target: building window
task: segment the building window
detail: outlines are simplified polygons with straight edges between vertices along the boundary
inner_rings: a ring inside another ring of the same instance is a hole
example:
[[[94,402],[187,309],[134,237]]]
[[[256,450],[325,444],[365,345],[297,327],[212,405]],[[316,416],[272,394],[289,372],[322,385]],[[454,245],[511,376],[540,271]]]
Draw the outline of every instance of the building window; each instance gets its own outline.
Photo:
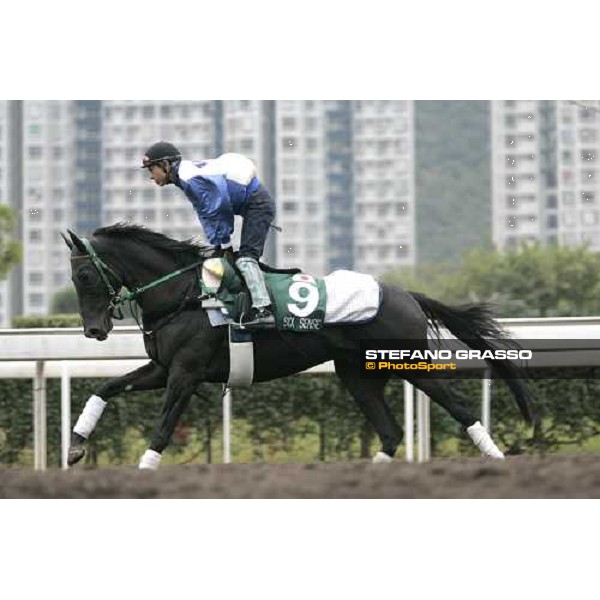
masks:
[[[32,307],[42,307],[43,305],[44,299],[42,294],[33,293],[35,294],[29,294],[29,302]]]
[[[558,204],[557,201],[557,196],[554,194],[547,196],[547,202],[546,204],[547,208],[557,208]]]
[[[515,188],[517,187],[517,181],[515,177],[513,176],[506,176],[505,180],[506,186],[509,186]]]
[[[562,142],[566,145],[570,145],[573,144],[574,140],[574,136],[573,131],[568,129],[565,129],[561,131],[561,138]]]
[[[39,285],[43,284],[43,273],[39,272],[30,272],[29,275],[29,283],[32,285]]]
[[[595,176],[595,171],[591,170],[582,170],[581,175],[581,182],[583,185],[587,184],[591,184],[594,182]]]
[[[593,204],[595,201],[595,193],[591,191],[582,191],[581,193],[582,203],[587,204]]]
[[[513,115],[505,115],[504,122],[506,128],[514,128],[516,125],[516,117]]]
[[[285,194],[295,194],[296,192],[297,187],[296,185],[296,181],[292,179],[283,179],[282,184],[282,192]]]
[[[574,192],[570,191],[563,191],[562,194],[562,199],[564,204],[566,205],[570,205],[574,204],[575,199]]]
[[[29,241],[33,243],[36,243],[41,241],[42,239],[42,235],[40,230],[30,230],[29,233]]]
[[[402,244],[396,248],[396,257],[399,258],[404,258],[408,256],[410,251],[410,248],[408,244]]]
[[[582,212],[581,219],[582,217],[582,224],[585,226],[595,226],[598,221],[598,215],[596,211],[587,210]]]
[[[581,159],[584,161],[589,162],[593,162],[595,159],[595,152],[592,150],[586,149],[582,149],[581,152]]]
[[[596,142],[597,138],[597,134],[595,130],[587,128],[583,129],[579,132],[580,141],[583,143],[592,143]]]
[[[30,159],[40,159],[42,156],[42,150],[41,146],[30,146],[28,150],[28,155]]]
[[[566,150],[562,152],[562,159],[563,163],[571,165],[573,162],[573,154],[570,150]]]
[[[547,216],[547,228],[552,229],[556,229],[558,226],[558,220],[557,215],[553,214]]]
[[[595,110],[592,108],[584,107],[580,107],[579,110],[579,118],[584,121],[591,122],[589,121],[594,121],[596,117]]]
[[[307,138],[307,150],[312,151],[317,150],[318,148],[318,142],[317,138],[316,138],[311,137]]]
[[[254,144],[252,139],[250,138],[243,138],[240,143],[240,147],[242,152],[246,153],[250,153],[253,152],[254,148]]]
[[[282,142],[282,149],[288,151],[293,151],[295,150],[297,146],[297,142],[296,138],[283,138],[281,144]]]

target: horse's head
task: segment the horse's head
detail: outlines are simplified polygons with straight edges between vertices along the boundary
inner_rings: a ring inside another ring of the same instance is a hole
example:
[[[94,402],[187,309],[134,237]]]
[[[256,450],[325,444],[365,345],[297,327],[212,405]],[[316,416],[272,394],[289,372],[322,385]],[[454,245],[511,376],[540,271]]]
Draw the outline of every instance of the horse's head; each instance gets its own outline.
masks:
[[[90,247],[90,243],[81,239],[73,231],[68,230],[71,241],[65,235],[61,234],[65,242],[71,250],[71,263],[72,279],[77,293],[80,312],[83,322],[85,336],[101,341],[105,340],[113,327],[112,318],[113,307],[112,303],[121,286],[112,272],[105,272],[95,264],[94,259],[95,251]]]

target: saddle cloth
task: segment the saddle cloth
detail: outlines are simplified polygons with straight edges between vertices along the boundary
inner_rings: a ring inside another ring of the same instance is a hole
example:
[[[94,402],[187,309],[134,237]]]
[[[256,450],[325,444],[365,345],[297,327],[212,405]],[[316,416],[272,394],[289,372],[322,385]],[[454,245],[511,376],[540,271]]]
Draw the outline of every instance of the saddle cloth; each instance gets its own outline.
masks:
[[[375,318],[380,305],[381,292],[379,283],[371,276],[347,270],[337,270],[322,278],[316,278],[304,273],[289,274],[265,272],[265,280],[272,300],[278,329],[283,330],[300,331],[318,330],[325,324],[363,323]],[[222,259],[208,259],[202,268],[202,283],[203,291],[215,294],[218,303],[211,299],[202,304],[209,312],[213,326],[237,322],[244,308],[243,282],[231,265]]]
[[[364,323],[373,319],[379,310],[381,299],[381,289],[378,281],[370,275],[347,270],[337,270],[323,278],[325,283],[327,297],[325,315],[325,324]]]

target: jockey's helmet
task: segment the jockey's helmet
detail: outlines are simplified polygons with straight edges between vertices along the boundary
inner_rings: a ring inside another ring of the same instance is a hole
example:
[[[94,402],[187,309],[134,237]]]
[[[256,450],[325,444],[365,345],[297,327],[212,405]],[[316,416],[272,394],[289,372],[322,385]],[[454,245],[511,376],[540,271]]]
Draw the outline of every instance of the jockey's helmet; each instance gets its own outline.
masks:
[[[160,141],[153,144],[146,150],[145,155],[142,160],[142,168],[147,168],[154,164],[159,164],[163,161],[173,162],[179,160],[181,160],[182,156],[179,150],[171,143],[163,141]]]

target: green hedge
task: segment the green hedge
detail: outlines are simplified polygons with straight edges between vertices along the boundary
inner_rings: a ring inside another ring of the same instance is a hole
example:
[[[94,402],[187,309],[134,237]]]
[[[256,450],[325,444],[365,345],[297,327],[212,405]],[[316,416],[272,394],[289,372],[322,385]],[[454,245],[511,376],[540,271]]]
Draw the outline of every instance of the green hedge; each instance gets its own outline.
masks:
[[[232,457],[235,462],[297,462],[349,460],[371,455],[377,448],[377,441],[354,402],[333,375],[300,375],[281,380],[253,385],[251,389],[234,391]],[[600,371],[590,369],[585,378],[572,380],[544,379],[531,382],[541,423],[535,432],[523,424],[514,401],[503,383],[495,380],[492,393],[492,426],[495,439],[512,453],[561,451],[570,448],[589,448],[600,431],[600,383],[596,378]],[[90,443],[91,451],[87,460],[104,464],[130,464],[135,462],[143,451],[159,418],[162,402],[161,393],[138,392],[112,399]],[[165,462],[219,462],[221,458],[221,385],[203,384],[185,414],[165,458]],[[32,385],[30,380],[0,380],[0,464],[32,464]],[[432,402],[432,434],[433,454],[437,456],[478,455],[463,429],[442,409]],[[48,431],[49,465],[58,466],[60,450],[60,380],[48,380]],[[72,379],[72,422],[79,416],[85,402],[101,380]],[[403,421],[403,390],[401,381],[394,381],[386,388],[386,398],[401,425]],[[482,382],[474,380],[454,383],[468,395],[467,404],[479,415]]]
[[[55,315],[43,316],[26,316],[14,317],[12,320],[12,326],[15,328],[41,328],[64,327],[82,327],[83,323],[79,314],[53,314]]]

